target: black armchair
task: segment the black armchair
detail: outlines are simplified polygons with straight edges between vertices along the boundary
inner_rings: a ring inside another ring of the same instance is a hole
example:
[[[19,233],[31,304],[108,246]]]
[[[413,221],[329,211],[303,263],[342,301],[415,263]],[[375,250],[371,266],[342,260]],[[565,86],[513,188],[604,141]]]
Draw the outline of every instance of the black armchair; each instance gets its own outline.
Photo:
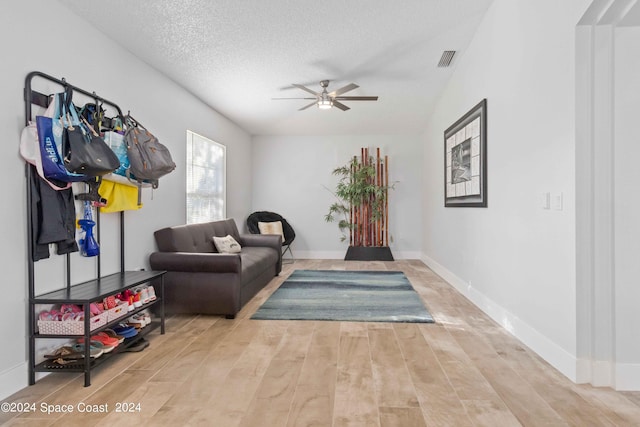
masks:
[[[258,222],[281,222],[284,237],[284,241],[282,243],[282,257],[288,250],[293,260],[293,254],[290,246],[296,236],[295,232],[287,220],[277,213],[266,211],[258,211],[249,215],[246,222],[249,232],[253,234],[261,234]]]

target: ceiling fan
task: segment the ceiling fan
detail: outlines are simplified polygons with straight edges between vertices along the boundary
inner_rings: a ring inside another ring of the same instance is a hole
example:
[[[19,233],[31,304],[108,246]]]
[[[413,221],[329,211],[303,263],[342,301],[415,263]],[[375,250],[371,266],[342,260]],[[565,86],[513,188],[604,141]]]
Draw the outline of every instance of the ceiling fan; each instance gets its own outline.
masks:
[[[353,83],[352,83],[334,91],[328,92],[327,88],[330,82],[329,80],[323,80],[319,83],[322,88],[322,92],[317,92],[299,84],[293,84],[291,85],[314,95],[314,97],[292,98],[271,98],[275,100],[302,99],[313,100],[313,102],[299,109],[299,111],[304,110],[312,106],[316,105],[321,109],[329,109],[335,106],[336,107],[344,111],[351,109],[340,101],[377,101],[379,96],[342,96],[342,94],[360,87]]]

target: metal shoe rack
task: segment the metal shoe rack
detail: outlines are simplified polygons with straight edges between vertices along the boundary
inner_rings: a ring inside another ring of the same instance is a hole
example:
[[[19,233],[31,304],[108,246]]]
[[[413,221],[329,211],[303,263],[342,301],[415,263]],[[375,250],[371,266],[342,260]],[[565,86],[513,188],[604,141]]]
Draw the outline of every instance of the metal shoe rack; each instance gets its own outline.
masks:
[[[118,353],[138,343],[143,336],[160,327],[161,334],[165,334],[165,324],[164,303],[161,296],[164,295],[164,271],[125,271],[125,248],[124,213],[120,212],[119,224],[120,232],[120,272],[101,277],[101,260],[99,255],[95,257],[97,265],[97,278],[77,284],[71,284],[71,255],[66,253],[66,287],[52,292],[36,295],[36,284],[34,262],[34,249],[32,205],[32,182],[39,178],[34,167],[26,163],[27,212],[29,219],[27,230],[28,239],[29,331],[29,385],[35,384],[35,372],[84,372],[84,387],[91,385],[91,369],[105,362]],[[90,345],[85,345],[85,354],[79,365],[72,367],[51,368],[44,362],[36,363],[35,346],[36,340],[50,338],[66,338],[73,339],[84,338],[85,343],[90,342],[90,336],[119,323],[123,319],[116,319],[90,331],[90,303],[101,301],[106,297],[151,281],[157,286],[158,296],[156,300],[146,304],[128,313],[125,318],[154,305],[158,305],[158,319],[153,320],[151,324],[140,330],[136,336],[127,339],[112,351],[96,359],[90,358]],[[84,311],[84,335],[64,335],[40,334],[37,329],[36,316],[36,306],[44,304],[74,304],[82,306]],[[92,93],[71,85],[63,79],[58,79],[38,71],[27,74],[24,91],[25,107],[25,125],[36,118],[32,116],[32,104],[46,108],[50,97],[32,89],[32,82],[36,79],[59,85],[63,91],[66,87],[95,101],[96,106],[103,104],[114,108],[122,117],[122,111],[118,105]],[[100,241],[100,211],[96,208],[96,240]]]

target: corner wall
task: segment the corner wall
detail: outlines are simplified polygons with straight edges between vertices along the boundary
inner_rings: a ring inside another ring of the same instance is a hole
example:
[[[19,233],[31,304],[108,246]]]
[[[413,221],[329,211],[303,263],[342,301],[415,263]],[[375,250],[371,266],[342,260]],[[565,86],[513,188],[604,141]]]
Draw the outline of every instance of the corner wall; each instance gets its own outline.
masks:
[[[58,78],[64,77],[72,84],[114,101],[125,111],[129,110],[169,148],[178,167],[173,173],[162,178],[158,190],[143,190],[144,209],[126,213],[126,268],[147,267],[148,254],[156,249],[152,232],[162,227],[185,222],[185,152],[186,130],[190,129],[227,145],[229,203],[227,212],[230,217],[244,218],[249,211],[251,196],[251,179],[248,173],[251,155],[250,138],[247,133],[162,75],[104,36],[57,2],[45,0],[25,0],[17,2],[3,2],[0,8],[0,55],[0,85],[3,101],[0,105],[0,131],[6,154],[0,176],[4,184],[2,218],[2,234],[4,243],[0,248],[3,270],[2,297],[0,301],[0,324],[4,326],[2,335],[3,350],[0,354],[0,400],[27,385],[27,223],[24,163],[18,152],[20,133],[24,126],[23,88],[26,75],[32,71],[41,71]],[[106,214],[101,217],[103,230],[101,244],[103,275],[119,270],[117,215]],[[64,258],[53,254],[51,259],[36,262],[37,294],[64,286]],[[72,255],[73,283],[95,276],[95,262]],[[55,345],[51,340],[38,340],[42,347]]]
[[[637,182],[637,165],[640,154],[640,141],[638,137],[638,114],[640,110],[640,54],[640,22],[636,22],[634,27],[616,28],[615,67],[616,95],[615,108],[616,113],[615,134],[615,162],[614,171],[615,193],[615,315],[616,319],[615,342],[616,366],[614,381],[617,390],[640,390],[640,323],[637,319],[640,311],[640,287],[637,282],[640,275],[640,264],[637,259],[640,254],[640,223],[637,218],[640,211],[640,200]],[[635,9],[640,12],[640,4]]]
[[[577,28],[577,135],[578,147],[576,151],[577,179],[577,212],[578,332],[578,351],[580,380],[598,386],[611,386],[619,390],[640,390],[640,345],[637,338],[640,331],[636,316],[640,308],[640,291],[637,285],[637,278],[640,271],[637,258],[640,248],[637,237],[640,232],[637,217],[640,205],[636,196],[635,161],[640,153],[640,147],[637,142],[637,121],[640,62],[638,56],[640,29],[640,2],[636,0],[615,0],[610,2],[594,1]]]
[[[429,121],[423,139],[425,145],[423,206],[424,226],[422,244],[424,261],[497,321],[572,380],[576,379],[575,166],[575,104],[575,26],[589,4],[588,0],[559,3],[555,1],[495,0],[485,16],[467,50],[462,56]],[[443,208],[443,131],[483,98],[488,99],[488,208]],[[542,209],[541,198],[545,192],[562,198],[561,206]]]
[[[325,136],[254,136],[253,141],[253,191],[252,210],[272,210],[286,218],[296,232],[296,238],[292,245],[295,258],[310,258],[343,259],[349,242],[340,242],[341,235],[336,223],[325,223],[324,216],[335,199],[329,190],[333,190],[338,179],[331,174],[335,168],[345,165],[355,155],[359,156],[361,147],[381,148],[381,155],[389,155],[389,181],[395,184],[395,189],[389,192],[389,212],[390,230],[393,241],[389,244],[396,259],[419,258],[420,238],[422,223],[420,199],[420,184],[422,180],[422,149],[418,136],[408,135],[329,135]]]

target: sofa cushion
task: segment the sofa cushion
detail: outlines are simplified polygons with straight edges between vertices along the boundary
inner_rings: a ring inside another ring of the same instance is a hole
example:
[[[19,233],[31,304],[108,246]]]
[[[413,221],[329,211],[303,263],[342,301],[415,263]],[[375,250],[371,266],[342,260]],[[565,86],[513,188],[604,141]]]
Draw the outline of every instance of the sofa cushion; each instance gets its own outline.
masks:
[[[242,269],[242,284],[247,283],[253,280],[266,270],[275,268],[273,267],[278,261],[278,252],[272,248],[268,247],[243,247],[240,254]]]
[[[272,222],[258,222],[258,227],[261,234],[268,234],[281,235],[284,243],[285,239],[282,222],[280,221],[274,221]]]
[[[154,234],[159,251],[164,252],[181,252],[206,253],[217,252],[211,240],[213,236],[223,237],[230,234],[236,241],[240,241],[240,237],[234,219],[225,220],[196,224],[192,224],[169,227],[156,231]]]
[[[241,246],[232,236],[228,235],[224,237],[213,236],[213,242],[215,247],[219,253],[239,253],[241,250]]]

